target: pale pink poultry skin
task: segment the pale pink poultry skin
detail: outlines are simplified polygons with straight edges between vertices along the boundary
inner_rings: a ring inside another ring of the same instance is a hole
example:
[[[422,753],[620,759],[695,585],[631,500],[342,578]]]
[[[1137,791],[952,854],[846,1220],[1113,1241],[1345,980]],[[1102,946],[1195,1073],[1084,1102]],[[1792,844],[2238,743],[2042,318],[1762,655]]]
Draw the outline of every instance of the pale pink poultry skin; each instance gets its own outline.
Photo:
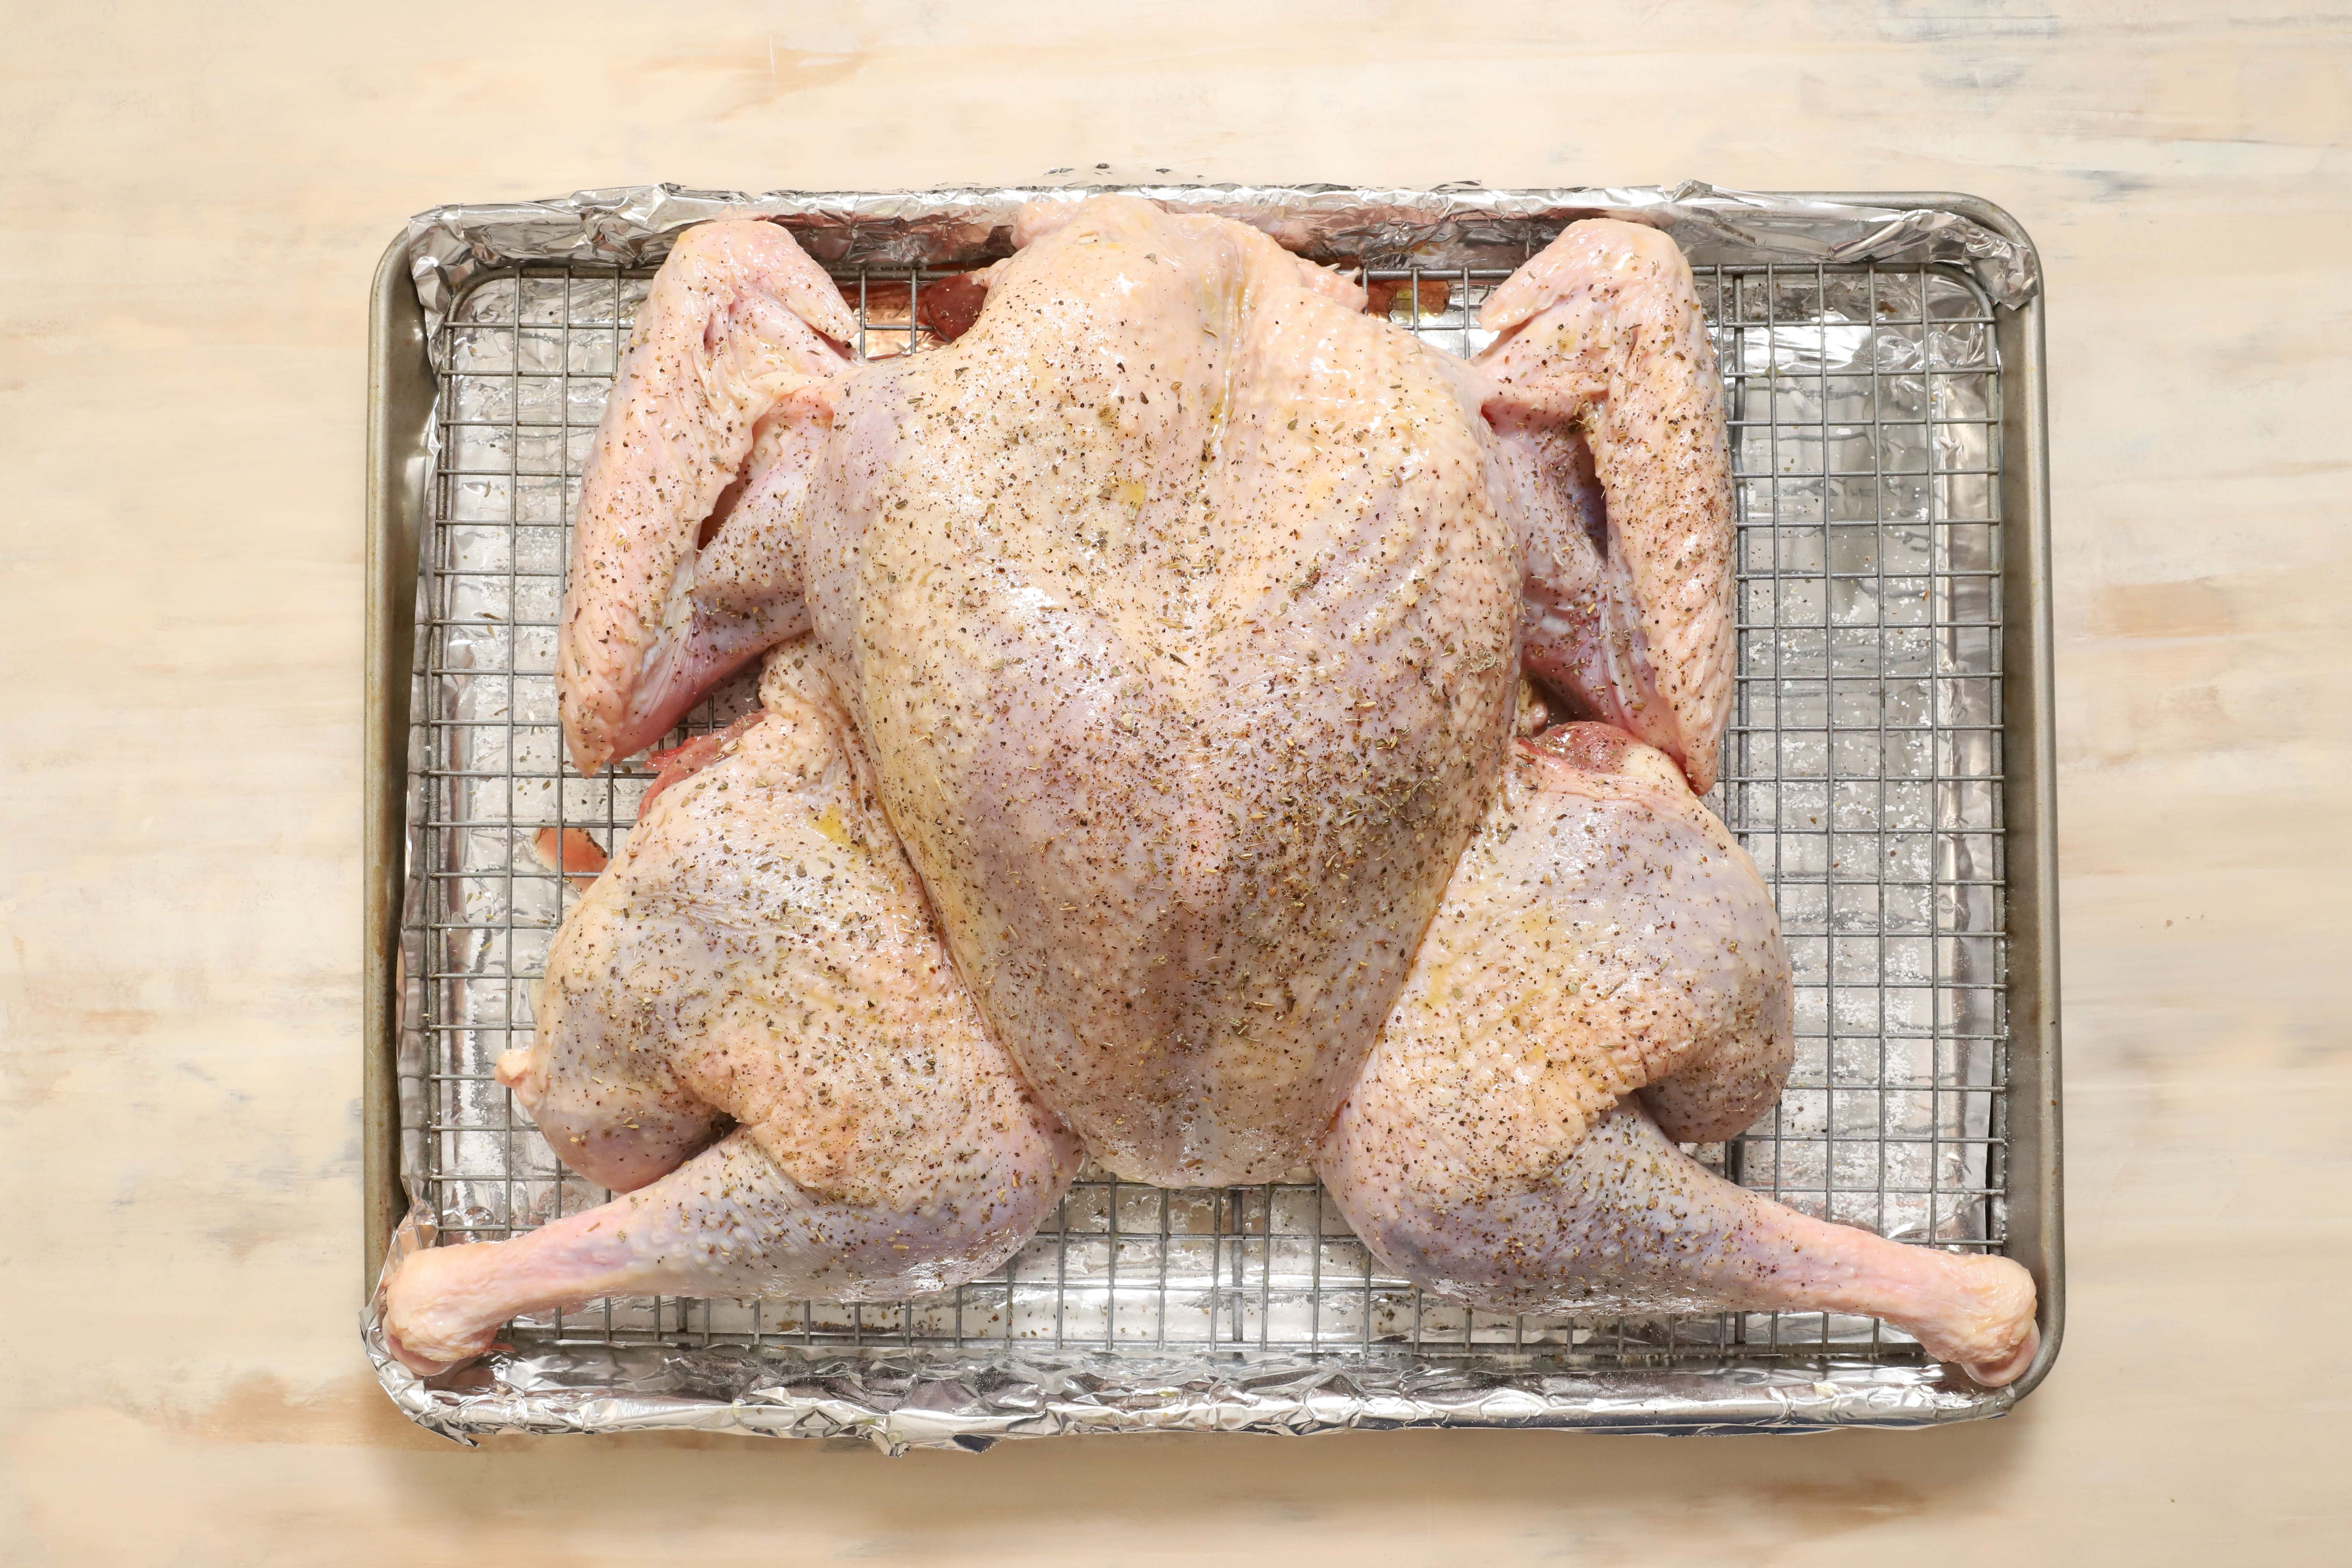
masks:
[[[1671,1142],[1731,1137],[1776,1099],[1791,1051],[1787,963],[1761,879],[1691,790],[1714,778],[1730,690],[1731,512],[1719,388],[1687,268],[1664,236],[1627,224],[1577,224],[1489,300],[1496,347],[1469,365],[1360,310],[1361,291],[1241,226],[1115,197],[1026,215],[970,330],[941,351],[851,368],[827,344],[845,320],[772,225],[714,224],[688,235],[647,303],[584,492],[563,653],[567,739],[583,767],[644,745],[733,661],[774,643],[761,719],[661,796],[556,939],[532,1046],[499,1065],[562,1157],[631,1195],[514,1241],[421,1253],[389,1281],[388,1324],[402,1358],[425,1370],[478,1353],[508,1316],[608,1291],[889,1297],[971,1279],[1004,1258],[1048,1211],[1083,1152],[1125,1178],[1182,1186],[1266,1180],[1310,1162],[1375,1253],[1428,1287],[1504,1310],[1605,1300],[1874,1312],[1990,1382],[2015,1377],[2033,1352],[2032,1281],[2010,1261],[1926,1252],[1798,1215],[1705,1172]],[[1514,739],[1522,663],[1602,720]],[[858,877],[802,870],[840,849],[853,840]]]
[[[1487,297],[1480,324],[1499,336],[1475,360],[1495,383],[1486,406],[1516,482],[1526,530],[1529,620],[1522,655],[1528,668],[1572,698],[1592,717],[1615,724],[1674,757],[1701,795],[1713,785],[1733,686],[1733,511],[1721,384],[1687,264],[1669,237],[1639,225],[1601,221],[1576,224]]]
[[[796,559],[802,497],[830,410],[817,392],[850,364],[844,344],[856,325],[836,286],[780,227],[755,223],[703,225],[685,235],[656,278],[625,353],[620,380],[628,392],[611,405],[583,479],[560,638],[560,702],[572,758],[586,773],[659,740],[700,694],[730,671],[806,626]]]
[[[1726,1306],[1864,1312],[1887,1319],[1990,1382],[2013,1379],[2031,1357],[2032,1282],[2013,1263],[1898,1246],[1869,1233],[1805,1216],[1713,1174],[1675,1146],[1736,1137],[1777,1100],[1792,1047],[1789,966],[1768,892],[1748,858],[1665,755],[1598,722],[1560,725],[1517,747],[1479,832],[1460,862],[1377,1046],[1320,1151],[1316,1168],[1357,1234],[1385,1263],[1425,1286],[1501,1311],[1567,1311],[1597,1300],[1636,1311],[1707,1311]]]
[[[1361,293],[1239,225],[1182,219],[1134,202],[1105,203],[1032,241],[999,275],[979,321],[950,348],[872,369],[843,384],[835,422],[843,486],[811,513],[809,595],[816,642],[834,653],[891,815],[982,1008],[1029,1078],[1108,1168],[1130,1180],[1195,1186],[1272,1179],[1297,1164],[1346,1092],[1491,784],[1511,705],[1518,579],[1513,528],[1491,501],[1475,377],[1361,312]]]
[[[629,1195],[499,1245],[436,1248],[415,1255],[395,1279],[390,1342],[411,1365],[436,1366],[474,1355],[513,1313],[610,1294],[677,1292],[889,1300],[962,1283],[996,1266],[1034,1231],[1079,1167],[1079,1146],[1023,1082],[973,1007],[881,808],[845,716],[803,645],[771,660],[762,679],[763,717],[655,805],[566,922],[537,995],[538,1043],[500,1058],[499,1072],[568,1165]]]

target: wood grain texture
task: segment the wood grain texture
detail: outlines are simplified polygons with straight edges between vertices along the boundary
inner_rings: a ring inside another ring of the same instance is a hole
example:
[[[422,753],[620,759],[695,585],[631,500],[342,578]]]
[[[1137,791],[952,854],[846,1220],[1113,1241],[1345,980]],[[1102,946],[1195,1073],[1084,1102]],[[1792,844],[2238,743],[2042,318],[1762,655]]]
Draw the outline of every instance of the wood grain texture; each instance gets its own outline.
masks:
[[[1783,0],[1607,7],[1538,4],[713,4],[684,21],[602,0],[349,19],[332,5],[58,6],[0,3],[0,742],[1,1339],[0,1557],[20,1563],[774,1561],[1518,1563],[2311,1562],[2336,1559],[2352,1520],[2341,1464],[2352,1291],[2352,1035],[2343,1018],[2351,747],[2352,9],[2187,0]],[[406,1426],[374,1391],[357,1346],[361,487],[366,283],[384,240],[417,207],[663,178],[722,187],[1000,182],[1099,160],[1122,174],[1518,184],[1704,179],[1748,187],[1961,188],[2008,206],[2039,240],[2049,273],[2066,1005],[2071,1318],[2058,1370],[2010,1421],[1940,1432],[1672,1443],[1496,1434],[1367,1435],[1302,1443],[1167,1438],[1007,1446],[982,1458],[683,1438],[446,1446]]]

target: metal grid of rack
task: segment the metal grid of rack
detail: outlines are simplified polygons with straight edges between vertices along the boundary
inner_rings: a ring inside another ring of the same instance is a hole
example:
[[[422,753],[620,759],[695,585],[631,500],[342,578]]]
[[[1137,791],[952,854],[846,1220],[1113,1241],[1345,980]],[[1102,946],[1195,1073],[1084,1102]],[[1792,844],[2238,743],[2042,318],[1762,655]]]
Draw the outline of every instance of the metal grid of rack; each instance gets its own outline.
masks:
[[[1783,1100],[1756,1129],[1699,1156],[1792,1205],[1920,1244],[1996,1250],[2003,1244],[2000,375],[1990,303],[1952,270],[1880,265],[1699,268],[1700,285],[1726,376],[1740,512],[1738,692],[1723,781],[1711,799],[1774,887],[1795,973],[1799,1056]],[[564,771],[556,714],[555,631],[577,481],[646,276],[608,268],[545,265],[481,282],[436,338],[437,463],[425,526],[415,823],[425,962],[406,1024],[425,1059],[404,1098],[408,1171],[448,1239],[497,1239],[608,1196],[562,1170],[489,1068],[530,1030],[530,994],[568,895],[533,840],[577,828],[615,851],[650,776],[638,768],[584,777]],[[1458,1357],[1541,1346],[1594,1356],[1723,1362],[1822,1353],[1916,1360],[1916,1346],[1868,1319],[1791,1313],[1622,1318],[1480,1313],[1384,1276],[1310,1178],[1223,1191],[1171,1191],[1119,1183],[1088,1169],[1040,1234],[993,1278],[906,1305],[621,1300],[513,1325],[519,1341],[974,1347],[1003,1343],[1408,1351]],[[1416,270],[1369,274],[1392,321],[1455,353],[1482,347],[1476,306],[1504,272]],[[934,346],[918,320],[924,272],[844,274],[868,359]],[[684,728],[711,730],[752,705],[748,678],[714,694]]]

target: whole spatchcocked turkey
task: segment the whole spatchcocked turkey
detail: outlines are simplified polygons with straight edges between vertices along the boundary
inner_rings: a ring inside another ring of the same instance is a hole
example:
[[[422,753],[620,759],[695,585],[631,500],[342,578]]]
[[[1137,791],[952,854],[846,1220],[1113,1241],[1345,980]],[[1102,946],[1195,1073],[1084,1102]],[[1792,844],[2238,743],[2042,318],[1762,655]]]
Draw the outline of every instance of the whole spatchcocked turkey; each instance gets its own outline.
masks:
[[[415,1253],[389,1282],[388,1338],[419,1372],[478,1354],[509,1317],[610,1293],[892,1300],[977,1279],[1028,1238],[1087,1155],[1125,1179],[1190,1187],[1268,1180],[1310,1163],[1368,1247],[1422,1286],[1492,1309],[1817,1310],[1878,1315],[1988,1384],[2016,1378],[2036,1349],[2032,1280],[2014,1262],[1907,1247],[1797,1214],[1714,1175],[1676,1146],[1734,1137],[1776,1100],[1792,1055],[1789,969],[1767,888],[1699,795],[1714,781],[1733,679],[1733,511],[1720,384],[1687,266],[1663,233],[1607,219],[1573,224],[1486,301],[1494,346],[1465,362],[1363,310],[1363,290],[1242,225],[1114,195],[1024,211],[1013,256],[959,285],[968,327],[939,352],[856,363],[845,302],[781,226],[742,220],[688,230],[652,286],[583,485],[560,663],[567,744],[583,770],[644,749],[727,673],[764,654],[761,717],[685,753],[557,936],[536,1001],[536,1038],[499,1070],[567,1164],[625,1195],[511,1240]]]

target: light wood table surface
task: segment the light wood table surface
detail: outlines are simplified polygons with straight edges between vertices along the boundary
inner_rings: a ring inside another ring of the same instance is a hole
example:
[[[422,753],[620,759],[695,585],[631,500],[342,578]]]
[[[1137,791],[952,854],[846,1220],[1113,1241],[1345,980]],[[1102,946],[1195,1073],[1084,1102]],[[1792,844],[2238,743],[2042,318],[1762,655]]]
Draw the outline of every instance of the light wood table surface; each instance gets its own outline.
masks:
[[[1498,1563],[2322,1563],[2352,1561],[2352,963],[2345,770],[2352,756],[2352,15],[2339,5],[1997,0],[1779,0],[1759,4],[794,4],[365,7],[290,4],[61,5],[5,0],[0,17],[0,681],[6,802],[0,822],[0,1560],[22,1564],[769,1562]],[[2004,205],[2034,233],[2048,269],[2058,641],[2071,1322],[2057,1371],[2011,1420],[1936,1432],[1670,1441],[1487,1433],[1063,1441],[888,1461],[858,1446],[678,1439],[500,1441],[469,1453],[408,1427],[378,1394],[357,1345],[362,307],[373,262],[404,215],[427,205],[666,178],[722,188],[1003,183],[1095,161],[1230,178],[1531,184],[1708,180],[1729,186],[1969,190]]]

